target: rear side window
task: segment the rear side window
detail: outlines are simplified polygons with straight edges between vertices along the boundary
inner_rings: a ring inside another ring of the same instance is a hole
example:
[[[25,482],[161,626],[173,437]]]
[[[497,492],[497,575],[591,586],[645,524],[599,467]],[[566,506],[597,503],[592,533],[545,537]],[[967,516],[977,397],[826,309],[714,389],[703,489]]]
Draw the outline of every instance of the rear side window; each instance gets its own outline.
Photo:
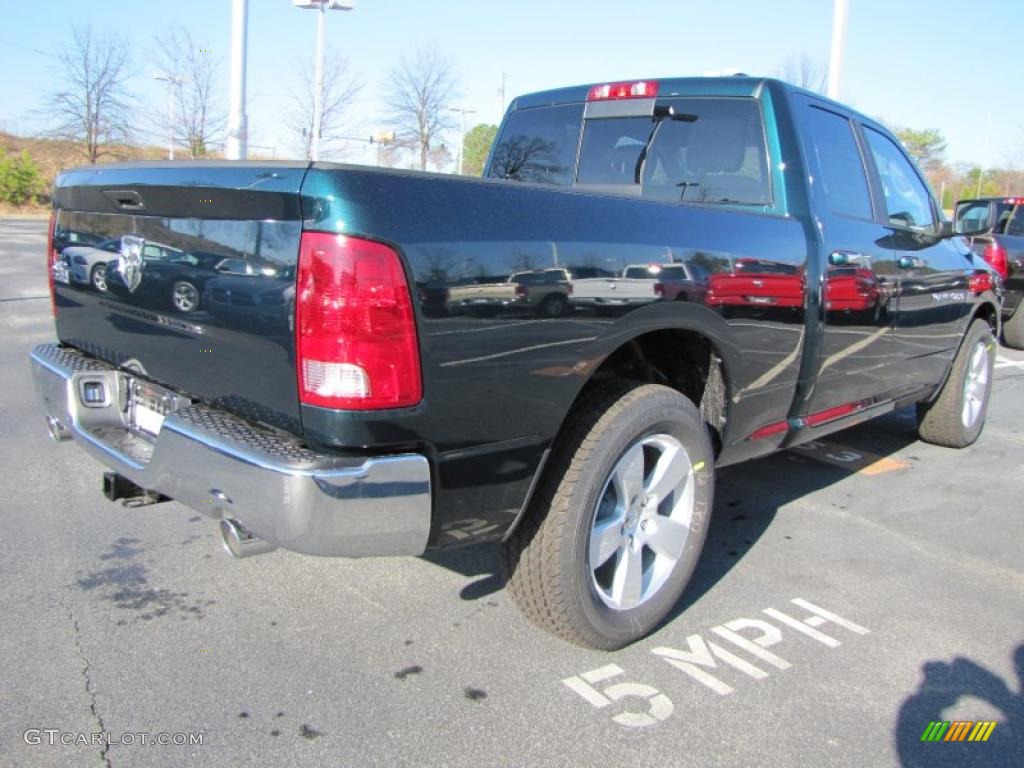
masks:
[[[825,194],[826,204],[831,213],[863,219],[872,219],[872,213],[869,189],[861,155],[854,136],[853,127],[848,119],[838,114],[814,107],[808,107],[809,136],[820,174],[818,181]]]
[[[895,143],[882,134],[870,128],[865,128],[864,132],[879,174],[885,197],[890,225],[913,229],[928,229],[935,225],[930,199],[930,194],[907,158]]]
[[[519,110],[511,113],[502,130],[500,141],[495,147],[489,172],[490,177],[563,186],[571,186],[583,108],[581,103]]]
[[[1024,205],[1018,205],[1015,210],[1012,217],[1007,225],[1006,234],[1013,236],[1024,236]]]
[[[764,127],[758,102],[750,98],[680,98],[659,100],[653,116],[594,118],[586,121],[581,145],[577,184],[584,187],[601,188],[663,200],[766,205],[771,202]]]
[[[1009,234],[1007,227],[1013,215],[1014,205],[1003,202],[997,202],[993,204],[995,209],[994,223],[994,230],[996,234]]]

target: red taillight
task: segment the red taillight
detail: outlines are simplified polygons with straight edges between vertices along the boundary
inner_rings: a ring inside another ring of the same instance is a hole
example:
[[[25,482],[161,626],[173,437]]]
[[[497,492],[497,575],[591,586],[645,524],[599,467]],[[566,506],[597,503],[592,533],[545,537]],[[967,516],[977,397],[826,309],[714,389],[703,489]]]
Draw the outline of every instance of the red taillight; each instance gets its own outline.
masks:
[[[632,82],[622,82],[593,86],[589,91],[587,101],[613,100],[639,98],[653,98],[657,96],[658,90],[658,81],[634,81]]]
[[[386,246],[375,242],[329,233],[305,232],[301,239],[296,291],[296,351],[300,402],[335,409],[369,410],[413,406],[423,399],[417,335],[409,287],[397,252]]]
[[[515,290],[515,295],[517,299],[526,298],[527,294],[526,287],[520,284],[517,284]]]
[[[659,282],[654,284],[654,294],[657,296],[664,296],[665,292],[665,285]]]
[[[985,271],[974,274],[968,277],[967,284],[968,290],[976,294],[980,294],[993,289],[994,283],[991,273]]]
[[[1000,275],[1003,280],[1007,279],[1009,272],[1009,264],[1007,252],[1003,246],[997,242],[992,242],[986,246],[982,256],[993,268]]]
[[[1024,197],[1015,197],[1013,198],[1008,198],[1004,200],[1004,204],[1011,205],[1024,205]]]
[[[47,244],[47,249],[46,268],[51,300],[51,308],[53,316],[56,317],[56,296],[54,276],[54,266],[60,258],[60,254],[55,247],[54,241],[55,237],[56,212],[52,210],[49,222],[49,234]]]

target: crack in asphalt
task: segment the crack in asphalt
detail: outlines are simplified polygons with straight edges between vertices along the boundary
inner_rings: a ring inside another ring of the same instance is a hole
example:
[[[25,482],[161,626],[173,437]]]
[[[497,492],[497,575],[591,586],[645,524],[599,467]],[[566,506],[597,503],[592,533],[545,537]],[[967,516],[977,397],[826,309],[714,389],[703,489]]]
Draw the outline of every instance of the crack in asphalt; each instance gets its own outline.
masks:
[[[73,611],[62,595],[60,602],[67,612],[74,630],[74,642],[77,653],[83,664],[82,673],[85,685],[85,689],[90,701],[90,711],[102,734],[103,745],[100,750],[100,756],[107,768],[113,768],[109,755],[109,742],[108,733],[102,717],[97,710],[96,698],[90,675],[91,666],[82,646],[80,639],[81,632],[79,623]]]

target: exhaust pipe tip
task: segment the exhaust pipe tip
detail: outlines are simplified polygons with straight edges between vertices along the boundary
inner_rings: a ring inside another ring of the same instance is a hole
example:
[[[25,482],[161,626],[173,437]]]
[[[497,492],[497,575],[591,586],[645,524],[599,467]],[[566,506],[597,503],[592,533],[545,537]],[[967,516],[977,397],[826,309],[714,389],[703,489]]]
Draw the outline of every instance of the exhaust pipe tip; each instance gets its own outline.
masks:
[[[52,439],[57,442],[66,441],[72,439],[72,434],[58,419],[52,416],[47,416],[47,425],[49,433]]]
[[[276,549],[274,545],[254,535],[236,520],[227,518],[220,521],[220,530],[224,549],[230,556],[236,559],[242,559],[270,552]]]

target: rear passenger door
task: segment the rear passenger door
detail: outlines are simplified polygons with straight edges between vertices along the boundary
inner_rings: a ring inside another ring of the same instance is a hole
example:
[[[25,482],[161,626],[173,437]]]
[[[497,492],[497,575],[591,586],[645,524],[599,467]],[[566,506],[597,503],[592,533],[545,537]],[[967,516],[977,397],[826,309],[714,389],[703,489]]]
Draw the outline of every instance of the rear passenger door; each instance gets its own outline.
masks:
[[[968,309],[966,286],[970,266],[959,239],[940,239],[936,205],[928,188],[915,166],[895,140],[875,127],[864,124],[861,129],[870,156],[873,178],[885,209],[885,225],[889,232],[888,240],[894,253],[896,268],[895,294],[889,304],[896,317],[893,349],[900,387],[909,391],[937,384],[944,378],[950,359],[958,345]]]
[[[866,152],[851,117],[835,107],[804,97],[800,115],[804,126],[801,134],[811,176],[812,203],[821,238],[821,278],[819,284],[824,320],[817,381],[806,412],[814,414],[888,392],[893,324],[889,303],[894,267],[888,240],[889,230],[878,222],[876,201],[872,199]]]

